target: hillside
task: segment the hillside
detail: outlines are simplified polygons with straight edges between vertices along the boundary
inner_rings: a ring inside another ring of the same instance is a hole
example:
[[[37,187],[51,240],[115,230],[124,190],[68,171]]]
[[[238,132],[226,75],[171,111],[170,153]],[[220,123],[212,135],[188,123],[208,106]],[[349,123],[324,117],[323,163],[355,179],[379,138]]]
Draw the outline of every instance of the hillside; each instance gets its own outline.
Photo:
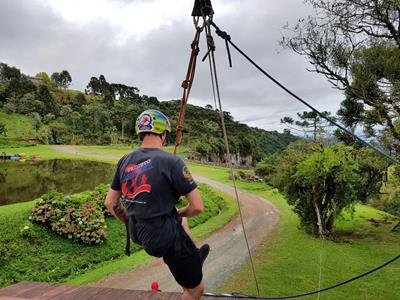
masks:
[[[160,101],[154,96],[140,95],[137,87],[108,82],[103,75],[91,78],[84,93],[68,89],[72,79],[67,71],[52,74],[50,78],[46,73],[40,72],[33,78],[22,74],[19,69],[0,63],[0,124],[7,129],[8,137],[2,142],[9,144],[11,140],[18,141],[24,141],[31,140],[36,143],[49,144],[130,144],[134,135],[134,121],[141,112],[149,108],[154,108],[163,111],[171,120],[172,126],[176,127],[180,104],[178,100]],[[208,104],[205,108],[188,104],[187,110],[183,141],[183,146],[188,145],[192,158],[204,161],[225,162],[225,149],[220,122],[220,114]],[[230,147],[237,165],[242,164],[253,165],[265,156],[285,149],[288,144],[298,138],[288,134],[283,134],[250,127],[235,121],[229,112],[224,112],[225,120],[229,138]],[[174,131],[170,137],[170,143],[174,143],[175,135]],[[67,77],[60,79],[61,73]]]
[[[31,143],[36,138],[34,126],[34,119],[28,116],[19,114],[12,113],[8,114],[0,110],[0,124],[4,124],[6,129],[0,135],[0,146],[20,146]]]

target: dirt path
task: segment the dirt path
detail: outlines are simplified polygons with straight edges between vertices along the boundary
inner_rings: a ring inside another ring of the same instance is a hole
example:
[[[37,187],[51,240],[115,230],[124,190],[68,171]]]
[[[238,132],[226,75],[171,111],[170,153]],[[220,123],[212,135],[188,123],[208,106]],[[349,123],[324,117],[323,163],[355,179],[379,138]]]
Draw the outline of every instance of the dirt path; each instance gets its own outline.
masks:
[[[94,152],[87,152],[79,150],[77,147],[70,145],[52,145],[51,148],[56,151],[71,154],[88,157],[92,157],[110,159],[118,159],[121,157],[116,155],[108,154],[101,154]]]
[[[239,217],[235,217],[232,221],[225,225],[225,227],[214,233],[203,242],[210,244],[211,250],[203,269],[207,292],[214,292],[223,281],[236,269],[245,261],[248,256],[247,250]],[[127,272],[116,273],[92,285],[96,286],[118,288],[144,290],[149,290],[151,282],[158,281],[161,290],[166,291],[181,291],[181,289],[175,282],[167,267],[160,258],[147,265]],[[277,210],[274,206],[260,197],[243,191],[239,191],[239,196],[247,235],[252,251],[270,233],[278,221],[279,217]],[[205,183],[234,197],[235,193],[233,188],[228,186],[201,176],[195,175],[196,181]],[[54,150],[82,155],[84,154],[72,146],[54,146]],[[106,157],[102,155],[94,155],[86,153],[87,156]]]

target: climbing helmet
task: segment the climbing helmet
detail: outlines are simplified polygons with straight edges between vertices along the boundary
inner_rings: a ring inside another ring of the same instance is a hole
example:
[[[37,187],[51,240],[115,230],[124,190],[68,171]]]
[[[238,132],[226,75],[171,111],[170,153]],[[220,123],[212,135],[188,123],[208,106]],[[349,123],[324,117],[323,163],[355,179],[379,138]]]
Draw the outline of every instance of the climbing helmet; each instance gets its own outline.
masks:
[[[135,125],[136,134],[145,133],[163,134],[166,130],[169,134],[171,131],[171,125],[169,120],[162,112],[153,109],[149,109],[142,112],[138,117],[136,121],[136,127]]]

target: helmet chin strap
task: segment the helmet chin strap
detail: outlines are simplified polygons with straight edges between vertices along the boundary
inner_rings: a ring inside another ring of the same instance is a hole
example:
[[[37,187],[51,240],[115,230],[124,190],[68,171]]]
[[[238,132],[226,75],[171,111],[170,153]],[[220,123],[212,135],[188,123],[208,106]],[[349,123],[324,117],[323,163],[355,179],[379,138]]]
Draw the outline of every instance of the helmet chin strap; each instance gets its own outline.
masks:
[[[164,133],[160,134],[159,136],[162,141],[162,146],[166,146],[167,144],[168,132],[165,133],[165,139],[163,141],[163,135]]]

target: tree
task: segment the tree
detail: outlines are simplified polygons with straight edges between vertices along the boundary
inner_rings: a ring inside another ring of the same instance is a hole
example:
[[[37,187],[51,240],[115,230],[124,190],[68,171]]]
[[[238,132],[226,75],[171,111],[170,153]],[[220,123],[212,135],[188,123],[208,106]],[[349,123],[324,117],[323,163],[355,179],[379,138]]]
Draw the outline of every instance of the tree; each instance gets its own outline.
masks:
[[[60,86],[65,89],[69,87],[70,86],[72,82],[72,78],[68,71],[66,70],[62,70],[59,76],[60,84]]]
[[[400,116],[399,102],[400,75],[398,71],[400,67],[400,28],[399,24],[400,14],[400,0],[306,0],[304,1],[314,7],[315,15],[301,20],[293,28],[285,27],[292,32],[282,39],[281,44],[306,57],[313,67],[310,71],[324,75],[333,86],[344,91],[346,97],[338,113],[347,127],[352,128],[358,125],[362,125],[367,135],[374,136],[389,134],[394,138],[398,146],[400,142],[400,130],[395,124]]]
[[[35,77],[40,78],[42,79],[44,84],[50,87],[51,83],[51,82],[50,78],[46,72],[40,72],[36,74]]]
[[[0,63],[0,81],[7,81],[14,80],[18,80],[22,78],[22,75],[19,69],[15,67],[11,67],[4,63]]]
[[[108,83],[104,75],[100,75],[99,78],[93,77],[91,77],[90,81],[87,86],[85,90],[86,94],[89,94],[101,96],[103,101],[108,107],[112,107],[115,99],[115,95],[111,85],[112,84]]]
[[[51,76],[51,80],[54,84],[56,87],[63,88],[65,89],[69,87],[72,81],[72,77],[71,76],[67,70],[64,70],[59,73],[58,72],[54,72]]]
[[[256,173],[264,178],[266,182],[277,188],[286,195],[288,203],[299,216],[301,224],[307,231],[313,234],[325,235],[332,232],[335,220],[344,209],[352,209],[355,203],[360,202],[364,203],[373,197],[379,194],[383,181],[386,180],[386,171],[389,164],[369,149],[361,148],[361,149],[340,145],[325,147],[319,144],[298,141],[289,145],[287,149],[278,154],[267,157],[256,166]]]
[[[35,136],[37,140],[38,138],[38,132],[40,128],[42,125],[42,119],[40,115],[36,112],[33,112],[31,115],[33,119],[33,127],[35,131]]]
[[[52,73],[51,78],[51,82],[55,85],[53,86],[59,87],[60,85],[60,73],[56,72]]]
[[[121,99],[117,101],[116,101],[112,111],[112,119],[114,124],[117,124],[121,131],[121,138],[124,139],[125,137],[125,130],[128,124],[133,124],[134,119],[133,117],[134,115],[138,115],[140,112],[140,107],[139,109],[130,102],[129,100],[125,99]]]
[[[20,70],[14,67],[11,67],[4,63],[0,63],[0,100],[4,105],[10,99],[17,99],[21,97],[27,93],[32,93],[36,92],[36,86],[24,75],[20,71]]]
[[[305,160],[298,164],[296,172],[289,178],[287,186],[285,190],[289,203],[300,218],[301,224],[314,234],[317,232],[321,236],[328,234],[332,231],[335,219],[345,208],[352,209],[354,205],[358,200],[359,193],[357,189],[360,185],[361,178],[357,172],[357,166],[356,162],[352,157],[352,150],[343,146],[323,149],[312,154]]]
[[[302,131],[306,138],[311,132],[313,141],[316,142],[318,137],[323,138],[326,131],[325,128],[332,126],[328,121],[321,117],[314,111],[305,111],[302,113],[297,113],[299,120],[295,120],[290,117],[285,117],[280,120],[281,123],[286,125],[290,128],[298,131]],[[335,117],[332,117],[330,112],[325,111],[321,113],[326,117],[329,117],[330,119],[335,120]],[[301,129],[294,128],[293,125],[298,127]]]
[[[345,125],[352,128],[358,125],[362,125],[366,134],[371,137],[387,136],[392,137],[397,151],[399,151],[400,139],[400,127],[398,125],[400,114],[400,48],[397,48],[392,45],[375,44],[371,47],[358,50],[352,64],[351,72],[353,80],[346,90],[346,98],[342,103],[338,114],[342,119]]]
[[[45,110],[44,114],[50,113],[54,115],[58,115],[58,108],[50,92],[48,87],[45,85],[40,85],[37,92],[36,98],[44,103],[45,106]]]

